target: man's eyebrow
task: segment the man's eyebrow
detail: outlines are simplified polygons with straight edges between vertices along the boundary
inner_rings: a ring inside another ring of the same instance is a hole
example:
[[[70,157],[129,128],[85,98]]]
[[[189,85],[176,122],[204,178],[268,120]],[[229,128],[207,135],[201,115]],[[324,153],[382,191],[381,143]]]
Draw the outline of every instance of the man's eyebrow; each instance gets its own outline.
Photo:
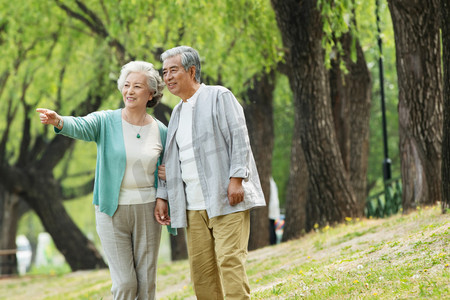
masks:
[[[163,72],[164,70],[173,69],[177,69],[180,67],[177,65],[170,65],[172,66],[164,67],[163,68]]]

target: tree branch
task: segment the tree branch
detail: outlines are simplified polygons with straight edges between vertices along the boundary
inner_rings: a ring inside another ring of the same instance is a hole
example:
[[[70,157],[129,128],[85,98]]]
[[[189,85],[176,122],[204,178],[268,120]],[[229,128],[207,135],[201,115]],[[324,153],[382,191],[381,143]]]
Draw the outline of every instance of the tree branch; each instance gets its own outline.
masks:
[[[44,168],[48,170],[52,170],[59,162],[63,157],[66,151],[71,147],[72,147],[75,140],[70,138],[59,135],[56,135],[52,140],[37,163],[37,169]],[[99,84],[95,86],[92,86],[83,102],[78,106],[79,111],[78,112],[79,115],[85,115],[99,108],[103,98],[108,97],[108,93],[99,90],[97,86],[104,86],[104,78],[102,73],[100,71],[98,79]]]
[[[73,187],[63,187],[62,192],[63,201],[64,200],[68,200],[91,194],[94,188],[94,178],[93,178],[81,185]]]
[[[8,105],[6,115],[6,126],[4,131],[2,137],[0,144],[0,162],[3,163],[7,161],[7,156],[6,149],[7,143],[9,136],[10,131],[12,122],[14,119],[17,112],[18,106],[13,107],[15,102],[13,101],[12,97],[10,97],[8,103]]]
[[[27,76],[23,79],[22,86],[20,101],[22,105],[23,109],[24,121],[23,119],[22,138],[19,153],[19,157],[17,161],[17,166],[25,166],[27,162],[26,160],[28,147],[30,144],[31,139],[30,126],[31,122],[29,117],[30,105],[27,104],[25,99],[26,97],[27,91],[30,86],[31,82],[33,81],[34,75],[30,75],[30,79],[28,81]],[[34,71],[29,73],[34,74]]]
[[[89,18],[89,19],[81,14],[73,10],[58,0],[55,0],[56,4],[67,13],[67,15],[80,21],[86,25],[96,34],[103,38],[110,38],[108,44],[117,50],[116,54],[119,61],[122,65],[125,61],[126,49],[118,40],[110,36],[110,35],[103,23],[92,10],[87,7],[82,1],[76,0],[77,5]]]
[[[104,15],[105,15],[106,22],[109,26],[110,22],[109,15],[107,9],[105,5],[104,0],[99,0],[101,6],[103,10]]]
[[[59,1],[60,0],[55,0],[56,3],[61,9],[65,11],[68,16],[76,19],[80,21],[89,27],[90,29],[98,34],[102,35],[104,37],[108,36],[105,32],[96,27],[93,23],[82,15],[74,11],[64,4]]]

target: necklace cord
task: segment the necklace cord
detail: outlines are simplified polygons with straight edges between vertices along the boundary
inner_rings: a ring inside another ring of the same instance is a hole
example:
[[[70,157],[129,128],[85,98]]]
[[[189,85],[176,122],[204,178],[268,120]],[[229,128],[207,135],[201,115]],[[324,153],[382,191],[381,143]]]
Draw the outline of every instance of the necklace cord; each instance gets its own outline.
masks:
[[[132,124],[129,119],[125,110],[124,108],[124,115],[126,119],[126,120],[132,127],[134,132],[135,131],[137,133],[136,138],[140,139],[139,138],[141,137],[140,133],[144,125],[143,123],[146,118],[147,114],[147,113],[144,114],[144,118],[143,118],[141,123],[143,124],[140,127],[139,131],[136,131],[134,127],[135,125]],[[137,126],[139,126],[138,124]]]

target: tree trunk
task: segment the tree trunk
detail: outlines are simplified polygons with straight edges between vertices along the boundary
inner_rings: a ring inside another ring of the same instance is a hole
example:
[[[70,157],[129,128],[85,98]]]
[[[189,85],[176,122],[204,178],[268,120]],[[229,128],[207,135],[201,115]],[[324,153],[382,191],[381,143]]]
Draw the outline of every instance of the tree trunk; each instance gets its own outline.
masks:
[[[11,194],[0,184],[0,208],[1,206],[0,215],[0,250],[11,250],[16,249],[16,244],[15,240],[18,226],[18,211],[20,198],[17,195]],[[12,254],[0,255],[0,275],[13,274],[17,274],[17,262],[15,253],[10,253]]]
[[[153,113],[155,117],[156,118],[160,121],[167,126],[168,126],[169,121],[172,111],[172,109],[168,106],[163,103],[159,103],[154,109],[154,113]]]
[[[188,258],[188,253],[186,239],[185,229],[179,229],[181,228],[177,229],[177,234],[176,236],[170,235],[171,257],[171,261],[176,261],[183,260]]]
[[[0,174],[3,179],[2,183],[9,187],[8,192],[10,198],[21,195],[27,203],[36,213],[39,217],[46,231],[51,235],[56,246],[65,258],[73,271],[85,269],[105,268],[106,266],[100,254],[96,249],[92,242],[88,240],[75,224],[67,213],[61,201],[61,187],[59,182],[53,179],[53,175],[44,168],[34,167],[29,167],[26,172],[12,166],[11,168],[0,168]],[[59,137],[60,139],[69,142],[67,138]]]
[[[346,217],[351,217],[359,215],[356,209],[356,203],[340,152],[335,132],[332,112],[328,77],[324,63],[324,52],[321,45],[322,31],[321,15],[317,8],[317,1],[309,0],[300,2],[292,0],[271,0],[285,46],[289,52],[287,63],[292,67],[292,75],[290,81],[296,103],[296,114],[299,114],[299,130],[302,147],[309,175],[309,195],[310,209],[307,213],[308,217],[306,230],[311,229],[316,223],[320,226],[344,221]],[[291,184],[297,184],[305,178],[291,179]]]
[[[402,196],[404,214],[420,205],[432,205],[442,200],[441,179],[441,157],[442,135],[443,107],[440,40],[439,36],[440,20],[439,1],[399,0],[388,0],[394,28],[396,51],[396,58],[399,92],[399,128],[402,180],[403,192]]]
[[[361,216],[364,214],[364,209],[367,196],[367,175],[369,148],[369,133],[371,78],[360,44],[356,41],[356,62],[352,62],[350,57],[352,40],[351,34],[347,33],[340,39],[344,52],[344,57],[338,56],[338,59],[332,62],[332,68],[330,71],[330,80],[332,107],[336,133],[344,165],[350,177],[350,182],[355,195],[358,207],[357,213]],[[339,66],[340,60],[344,60],[348,73],[344,75]]]
[[[443,133],[442,156],[442,190],[443,194],[442,201],[442,212],[445,213],[450,209],[450,21],[450,1],[441,0],[442,22],[442,36],[443,54],[444,100],[444,112]]]
[[[270,73],[262,73],[260,78],[254,78],[252,87],[247,90],[244,97],[245,101],[245,113],[250,141],[263,191],[267,206],[269,204],[270,194],[270,178],[272,174],[272,157],[274,141],[273,110],[273,93],[275,86],[275,74],[272,70]],[[269,237],[269,229],[268,206],[251,210],[251,222],[250,235],[248,249],[251,250],[261,248],[270,244]]]
[[[286,241],[298,238],[306,232],[307,217],[306,214],[306,206],[308,198],[308,181],[309,175],[301,143],[301,139],[299,129],[299,114],[295,114],[294,126],[291,150],[291,159],[288,184],[286,193],[285,212],[285,221],[282,238],[282,241]]]
[[[107,267],[99,253],[92,242],[86,238],[66,212],[61,199],[61,188],[58,182],[52,179],[52,175],[46,173],[29,171],[27,170],[26,174],[19,169],[14,169],[2,167],[0,173],[3,178],[0,187],[0,204],[2,208],[0,219],[0,227],[1,231],[0,240],[0,249],[16,249],[15,240],[19,218],[23,214],[19,213],[20,197],[22,197],[26,202],[36,213],[39,217],[45,229],[51,236],[56,246],[65,258],[73,271],[85,269],[105,268]],[[9,256],[0,256],[0,274],[15,274],[17,270],[16,254]],[[17,192],[10,191],[18,188]],[[26,186],[26,190],[22,189]]]
[[[29,196],[26,198],[27,202],[33,209],[39,217],[46,231],[51,235],[56,246],[65,258],[73,271],[100,268],[106,268],[107,266],[104,262],[102,257],[90,240],[86,238],[67,213],[61,200],[61,191],[59,183],[51,180],[51,174],[44,174],[40,171],[30,170],[30,181]]]

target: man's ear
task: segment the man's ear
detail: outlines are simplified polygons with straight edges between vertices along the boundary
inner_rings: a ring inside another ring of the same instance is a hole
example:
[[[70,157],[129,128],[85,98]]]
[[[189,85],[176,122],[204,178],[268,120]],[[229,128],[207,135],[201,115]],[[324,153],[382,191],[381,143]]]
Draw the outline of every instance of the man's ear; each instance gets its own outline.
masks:
[[[189,69],[190,73],[191,78],[195,80],[196,67],[195,66],[191,66],[190,71]]]

